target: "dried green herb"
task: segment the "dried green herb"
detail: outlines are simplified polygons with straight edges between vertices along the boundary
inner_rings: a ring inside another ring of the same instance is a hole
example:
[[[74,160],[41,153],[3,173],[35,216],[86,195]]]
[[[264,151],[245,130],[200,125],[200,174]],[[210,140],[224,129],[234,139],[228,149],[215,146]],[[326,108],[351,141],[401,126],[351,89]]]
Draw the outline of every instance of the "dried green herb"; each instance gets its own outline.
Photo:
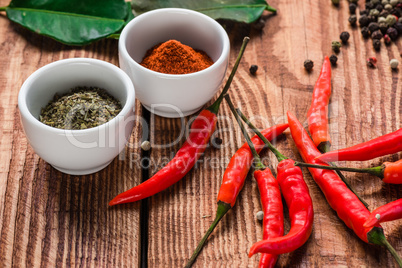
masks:
[[[92,87],[77,87],[72,89],[67,93],[61,96],[56,93],[54,97],[45,108],[42,108],[39,120],[49,126],[62,129],[76,130],[96,127],[109,121],[116,116],[122,109],[120,102],[110,95],[103,89]]]

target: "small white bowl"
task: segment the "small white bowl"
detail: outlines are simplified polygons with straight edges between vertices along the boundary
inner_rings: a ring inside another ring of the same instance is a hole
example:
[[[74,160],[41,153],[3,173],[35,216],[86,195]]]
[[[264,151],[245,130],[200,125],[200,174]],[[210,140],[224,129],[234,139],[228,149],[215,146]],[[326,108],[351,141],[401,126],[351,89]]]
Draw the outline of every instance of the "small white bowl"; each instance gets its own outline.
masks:
[[[67,174],[80,175],[93,173],[104,168],[123,150],[130,137],[134,124],[134,109],[135,95],[134,88],[130,79],[123,71],[114,65],[103,61],[85,58],[76,58],[57,61],[49,64],[37,70],[25,81],[20,90],[18,98],[18,105],[24,130],[29,142],[37,154],[55,168]],[[62,94],[77,86],[90,86],[102,88],[122,103],[122,110],[117,116],[105,124],[92,128],[80,130],[65,130],[48,126],[38,120],[42,107],[46,106],[56,92]]]
[[[228,64],[230,44],[227,34],[221,25],[211,18],[201,13],[186,9],[172,8],[165,8],[147,12],[136,17],[126,25],[120,36],[119,43],[119,63],[121,68],[130,76],[136,89],[137,98],[148,110],[158,115],[166,117],[181,117],[195,113],[215,95],[219,88],[225,75]],[[145,53],[155,45],[169,40],[176,40],[195,49],[204,50],[215,63],[204,70],[194,73],[174,75],[155,72],[140,65]]]

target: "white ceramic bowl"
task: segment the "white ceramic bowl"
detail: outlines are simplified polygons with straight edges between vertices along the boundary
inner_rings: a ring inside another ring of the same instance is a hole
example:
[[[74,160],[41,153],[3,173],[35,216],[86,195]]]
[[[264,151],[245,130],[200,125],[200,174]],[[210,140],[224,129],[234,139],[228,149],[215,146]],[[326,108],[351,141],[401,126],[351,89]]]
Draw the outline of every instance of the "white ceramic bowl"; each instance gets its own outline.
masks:
[[[124,148],[131,134],[134,123],[134,109],[135,95],[134,88],[130,79],[123,71],[114,65],[103,61],[85,58],[75,58],[57,61],[40,68],[25,81],[20,90],[18,98],[18,105],[24,130],[31,145],[36,153],[55,168],[65,173],[79,175],[93,173],[107,166]],[[102,88],[122,103],[122,110],[117,116],[105,124],[92,128],[81,130],[65,130],[51,127],[42,123],[38,120],[41,108],[46,106],[56,93],[64,93],[77,86],[92,86]]]
[[[227,34],[221,25],[209,17],[201,13],[185,9],[172,8],[154,10],[137,16],[124,27],[119,40],[119,63],[121,68],[130,76],[136,89],[136,96],[146,109],[158,115],[166,117],[180,117],[189,115],[196,112],[214,96],[220,87],[227,68],[230,49],[230,43]],[[193,48],[205,51],[215,63],[209,67],[194,73],[175,75],[156,72],[139,65],[147,50],[158,44],[173,39]]]

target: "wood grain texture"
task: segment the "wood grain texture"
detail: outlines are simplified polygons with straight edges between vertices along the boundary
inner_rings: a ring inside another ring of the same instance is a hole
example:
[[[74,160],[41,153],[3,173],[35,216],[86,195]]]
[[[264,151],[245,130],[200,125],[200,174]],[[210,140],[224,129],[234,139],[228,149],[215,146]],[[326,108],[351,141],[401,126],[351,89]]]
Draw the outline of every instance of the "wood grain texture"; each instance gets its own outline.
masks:
[[[117,209],[109,208],[107,204],[118,193],[139,183],[141,179],[141,169],[132,160],[134,155],[140,154],[139,143],[142,134],[140,127],[133,133],[129,146],[105,169],[92,175],[82,176],[70,176],[57,171],[36,155],[28,143],[23,131],[17,105],[17,98],[19,89],[26,78],[37,69],[51,62],[66,58],[83,57],[96,58],[118,65],[117,50],[117,40],[106,40],[82,48],[65,46],[32,33],[25,29],[8,21],[3,12],[0,17],[0,49],[2,57],[0,64],[0,115],[1,119],[0,158],[0,267],[136,267],[139,262],[139,204],[125,205]],[[141,114],[141,107],[138,102],[135,109]],[[0,1],[1,6],[8,5],[9,1]]]
[[[18,91],[24,80],[38,68],[56,60],[75,57],[97,58],[118,65],[116,40],[106,40],[84,47],[68,47],[32,33],[8,21],[3,12],[0,16],[0,50],[3,57],[0,63],[0,117],[2,121],[0,143],[0,267],[140,267],[140,235],[147,235],[149,243],[147,255],[149,267],[183,267],[216,214],[216,199],[224,171],[231,157],[244,140],[225,102],[221,106],[217,128],[206,151],[195,167],[178,183],[149,199],[148,234],[140,234],[140,202],[108,208],[107,204],[115,195],[140,183],[144,164],[139,144],[149,131],[151,144],[149,174],[153,174],[171,159],[184,141],[183,132],[195,115],[181,119],[168,119],[151,115],[150,125],[141,120],[144,112],[137,100],[136,107],[138,122],[126,150],[101,172],[85,176],[70,176],[55,170],[35,154],[26,139],[21,126],[17,104]],[[291,111],[305,124],[314,84],[318,76],[324,56],[332,54],[331,41],[338,40],[341,31],[349,31],[351,35],[348,45],[342,46],[337,66],[333,68],[330,125],[333,148],[340,148],[362,142],[401,128],[402,100],[401,72],[390,70],[389,60],[393,58],[400,60],[401,41],[374,52],[370,40],[363,40],[358,28],[351,28],[347,21],[349,15],[346,1],[342,1],[338,9],[326,1],[273,0],[268,2],[279,10],[277,15],[264,14],[265,28],[259,29],[252,25],[223,22],[231,41],[230,69],[232,67],[244,36],[249,35],[251,39],[230,90],[233,102],[260,128],[286,122],[286,111]],[[296,251],[279,257],[277,267],[396,267],[395,261],[385,249],[365,244],[341,221],[327,203],[324,196],[308,172],[303,170],[313,200],[315,215],[313,233],[305,245]],[[256,267],[260,256],[246,257],[250,246],[262,237],[261,223],[254,217],[261,208],[257,185],[250,173],[235,206],[218,225],[195,263],[195,267]],[[371,210],[390,201],[401,198],[401,186],[383,184],[379,179],[367,175],[344,173],[351,184],[369,204]],[[402,230],[400,221],[383,224],[385,234],[398,253],[402,254]],[[274,143],[283,154],[296,160],[301,159],[288,131]],[[360,163],[355,162],[339,164],[355,167],[376,166],[385,161],[394,161],[402,157],[401,153]],[[275,171],[277,161],[270,152],[262,151],[265,164]],[[303,61],[308,58],[315,62],[315,68],[309,74],[303,67]],[[365,59],[374,55],[378,60],[377,69],[368,68]],[[252,76],[248,70],[253,63],[259,66],[258,75]],[[223,142],[220,146],[214,142],[215,137],[221,138]],[[285,231],[289,230],[289,219],[286,215]],[[0,0],[0,6],[6,6],[10,1]]]
[[[370,41],[362,38],[358,28],[352,29],[347,20],[349,16],[346,1],[342,2],[339,8],[332,6],[329,1],[288,1],[270,1],[279,11],[276,16],[265,15],[266,24],[261,32],[251,26],[235,24],[225,25],[231,40],[232,49],[230,62],[233,64],[244,35],[249,35],[251,39],[230,91],[234,103],[261,128],[286,121],[286,111],[292,111],[306,126],[306,117],[310,104],[313,87],[321,68],[321,64],[325,55],[331,55],[331,40],[338,40],[341,31],[348,31],[352,34],[349,43],[341,49],[337,67],[333,68],[333,91],[330,109],[330,127],[334,148],[340,148],[368,140],[395,130],[401,127],[401,75],[399,71],[390,71],[389,59],[399,58],[400,41],[388,47],[383,46],[380,52],[374,51]],[[227,104],[222,104],[217,134],[224,142],[219,148],[212,146],[206,150],[200,166],[196,167],[176,185],[150,199],[149,250],[148,255],[150,267],[179,267],[184,265],[214,218],[216,211],[216,199],[224,170],[230,158],[245,140],[239,134],[239,128],[233,123]],[[341,221],[329,206],[320,190],[308,172],[304,170],[305,179],[309,187],[314,204],[315,218],[312,236],[304,246],[292,253],[282,255],[277,262],[277,267],[396,267],[396,263],[385,249],[365,244]],[[247,258],[248,248],[262,237],[261,224],[254,217],[260,209],[258,189],[250,174],[235,206],[224,218],[210,237],[204,249],[195,263],[195,267],[256,267],[260,257]],[[400,197],[400,186],[386,185],[376,178],[366,175],[346,173],[347,179],[369,204],[371,209]],[[181,125],[178,120],[155,118],[150,122],[154,129],[152,139],[159,143],[167,144],[179,136]],[[398,252],[402,253],[400,221],[383,224],[386,236]],[[275,144],[284,154],[296,160],[302,160],[288,132]],[[378,165],[384,161],[400,159],[401,155],[394,155],[361,163],[340,163],[354,167]],[[153,150],[151,157],[172,157],[171,152],[179,148],[180,143],[172,148]],[[374,70],[367,67],[365,59],[375,55],[380,63]],[[271,154],[263,152],[263,156],[269,166],[275,171],[277,162]],[[316,62],[312,72],[307,73],[303,67],[303,61],[308,58]],[[249,75],[248,69],[251,64],[258,64],[258,76]],[[284,225],[289,231],[289,222]]]

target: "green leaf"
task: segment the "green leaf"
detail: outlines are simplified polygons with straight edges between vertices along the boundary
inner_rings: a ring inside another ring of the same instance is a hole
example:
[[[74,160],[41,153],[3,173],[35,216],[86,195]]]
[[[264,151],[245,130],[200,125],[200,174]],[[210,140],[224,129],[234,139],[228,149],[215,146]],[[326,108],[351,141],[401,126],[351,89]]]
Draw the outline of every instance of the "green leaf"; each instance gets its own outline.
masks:
[[[275,9],[269,6],[265,0],[202,0],[204,1],[196,0],[132,0],[132,5],[136,15],[158,8],[165,8],[174,7],[191,9],[205,14],[214,19],[228,19],[248,23],[256,21],[262,14],[264,10],[275,11]]]
[[[7,15],[9,19],[35,32],[52,38],[62,43],[70,45],[84,45],[108,36],[118,31],[124,26],[126,19],[131,12],[124,0],[40,0],[13,0],[6,9]]]

